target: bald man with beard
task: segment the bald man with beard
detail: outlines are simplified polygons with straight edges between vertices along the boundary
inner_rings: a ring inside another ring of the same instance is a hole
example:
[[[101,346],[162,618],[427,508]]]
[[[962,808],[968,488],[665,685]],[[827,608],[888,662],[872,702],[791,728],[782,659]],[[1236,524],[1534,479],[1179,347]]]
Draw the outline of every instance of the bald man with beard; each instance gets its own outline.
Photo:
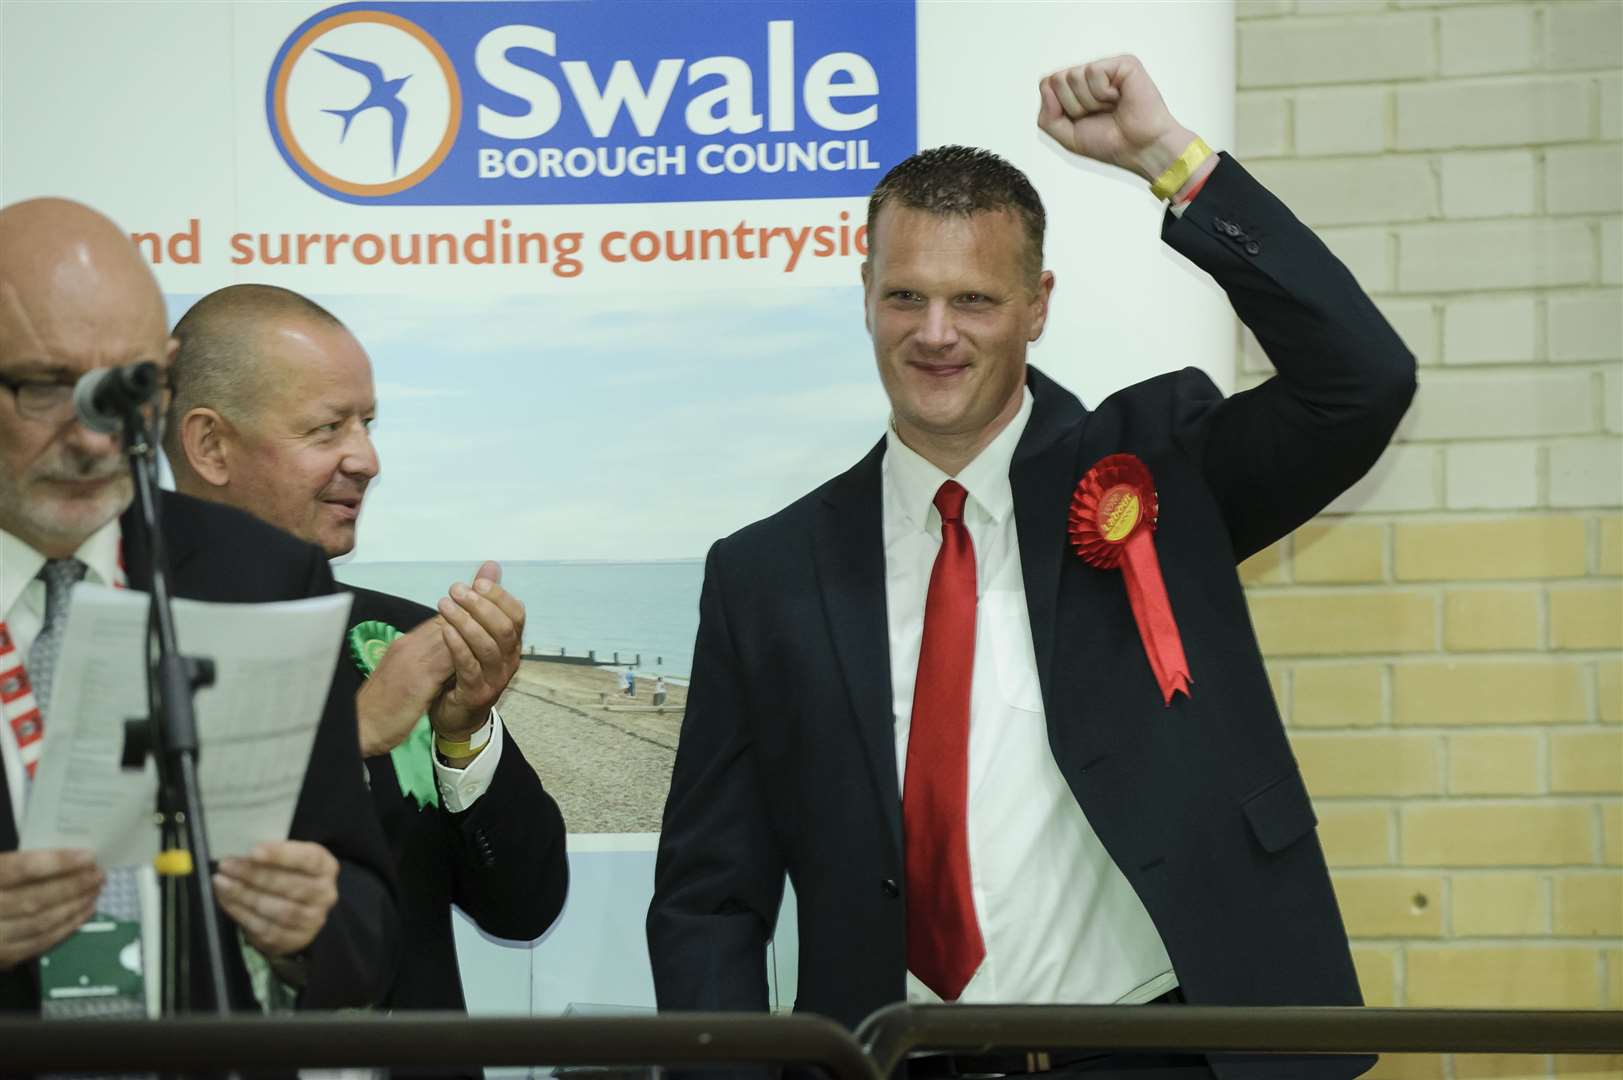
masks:
[[[0,679],[25,680],[34,645],[61,612],[47,613],[47,576],[146,590],[148,558],[129,512],[134,487],[117,437],[92,432],[76,421],[71,396],[77,379],[96,368],[149,360],[166,368],[174,352],[157,283],[127,236],[106,218],[82,204],[39,198],[0,210]],[[389,855],[364,787],[353,697],[331,687],[288,839],[262,845],[246,856],[222,859],[214,879],[232,1009],[259,1009],[245,958],[258,954],[300,1008],[360,1007],[378,1000],[389,977],[399,928]],[[48,706],[40,715],[8,715],[0,730],[0,1011],[34,1011],[40,1007],[39,959],[92,918],[106,875],[88,850],[17,851],[18,831]],[[335,584],[320,550],[240,512],[165,492],[160,504],[174,595],[217,602],[256,603],[332,594]],[[204,963],[192,964],[192,1001],[204,1008],[210,999]],[[192,956],[203,956],[200,914],[194,912]]]

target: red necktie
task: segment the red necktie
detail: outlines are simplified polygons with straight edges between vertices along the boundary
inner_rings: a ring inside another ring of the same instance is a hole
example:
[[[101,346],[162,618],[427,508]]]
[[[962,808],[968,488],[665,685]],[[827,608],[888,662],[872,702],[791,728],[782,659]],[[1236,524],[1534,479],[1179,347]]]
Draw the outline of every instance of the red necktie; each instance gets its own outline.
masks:
[[[984,958],[985,947],[976,917],[971,884],[967,832],[968,744],[976,617],[976,569],[973,543],[962,518],[967,492],[950,479],[937,492],[934,503],[942,518],[942,539],[929,584],[908,745],[903,802],[907,889],[907,960],[909,970],[945,1001],[956,1000]]]

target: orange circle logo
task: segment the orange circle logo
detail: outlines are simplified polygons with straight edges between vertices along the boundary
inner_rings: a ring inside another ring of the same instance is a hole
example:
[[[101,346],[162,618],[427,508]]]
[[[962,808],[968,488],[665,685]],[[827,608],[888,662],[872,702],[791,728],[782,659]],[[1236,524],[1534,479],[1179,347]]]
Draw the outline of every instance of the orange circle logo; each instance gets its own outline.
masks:
[[[435,172],[453,148],[460,126],[463,101],[459,81],[445,49],[416,23],[385,11],[351,10],[319,20],[290,42],[278,59],[268,101],[273,134],[286,159],[312,183],[338,196],[385,197],[409,189]]]

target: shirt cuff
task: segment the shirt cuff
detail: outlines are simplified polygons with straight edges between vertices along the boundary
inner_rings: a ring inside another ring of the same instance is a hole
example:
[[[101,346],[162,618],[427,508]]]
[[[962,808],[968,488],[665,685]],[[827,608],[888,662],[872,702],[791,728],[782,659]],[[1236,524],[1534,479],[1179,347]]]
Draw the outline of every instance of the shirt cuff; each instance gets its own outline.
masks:
[[[492,728],[490,739],[475,758],[464,768],[457,768],[444,764],[437,752],[432,755],[435,775],[444,809],[450,813],[463,813],[487,790],[493,778],[505,741],[503,724],[496,710],[492,708],[490,721]]]

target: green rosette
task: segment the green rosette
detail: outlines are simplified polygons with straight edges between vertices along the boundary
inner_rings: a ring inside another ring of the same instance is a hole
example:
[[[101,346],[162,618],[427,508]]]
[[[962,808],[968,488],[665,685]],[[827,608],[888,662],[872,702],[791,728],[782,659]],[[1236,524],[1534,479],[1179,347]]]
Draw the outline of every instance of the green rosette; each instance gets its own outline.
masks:
[[[420,717],[406,739],[391,749],[390,757],[402,794],[415,800],[419,808],[439,805],[439,797],[433,769],[433,733],[427,714]],[[352,659],[365,676],[370,676],[393,641],[403,636],[400,630],[385,622],[369,619],[358,624],[349,631],[347,639]]]

